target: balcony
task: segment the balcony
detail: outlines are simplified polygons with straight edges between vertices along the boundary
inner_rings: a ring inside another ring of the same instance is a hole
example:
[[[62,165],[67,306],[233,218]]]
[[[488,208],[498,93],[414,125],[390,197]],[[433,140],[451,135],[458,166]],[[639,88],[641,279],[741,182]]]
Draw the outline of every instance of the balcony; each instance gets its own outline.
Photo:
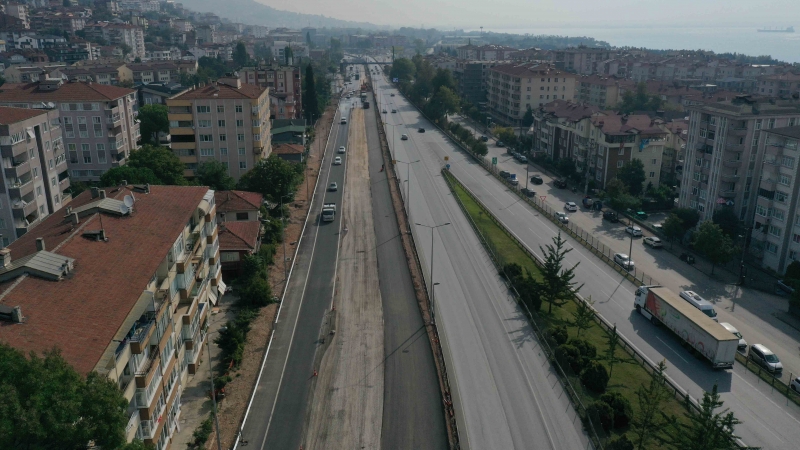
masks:
[[[151,380],[155,377],[157,372],[159,372],[160,359],[160,355],[152,351],[150,354],[146,355],[146,359],[143,360],[136,372],[136,386],[143,388],[147,386]]]
[[[130,336],[129,340],[131,344],[131,351],[136,354],[140,354],[144,353],[149,341],[155,330],[155,313],[146,313],[134,324],[134,328]]]
[[[727,168],[740,168],[742,163],[741,160],[735,159],[731,159],[733,160],[729,160],[723,161],[723,166]]]
[[[11,205],[13,216],[21,219],[32,214],[37,211],[38,205],[33,195],[30,195],[23,198],[11,198]]]
[[[733,143],[729,143],[725,146],[726,151],[739,152],[743,152],[744,150],[744,144]]]
[[[28,172],[19,177],[11,178],[6,182],[9,193],[13,195],[15,193],[20,196],[24,196],[24,195],[33,191],[33,179],[32,175],[29,170]]]
[[[735,198],[736,194],[736,191],[734,190],[723,190],[725,191],[720,191],[719,194],[721,197],[731,199],[731,198]]]
[[[738,137],[742,137],[746,136],[747,132],[747,127],[740,127],[734,126],[730,128],[731,134]]]
[[[11,179],[18,178],[22,176],[26,173],[30,173],[30,160],[21,160],[13,158],[3,158],[3,164],[5,176],[7,179]]]
[[[722,173],[720,177],[722,181],[727,182],[737,182],[740,178],[740,176],[736,174],[730,173]]]

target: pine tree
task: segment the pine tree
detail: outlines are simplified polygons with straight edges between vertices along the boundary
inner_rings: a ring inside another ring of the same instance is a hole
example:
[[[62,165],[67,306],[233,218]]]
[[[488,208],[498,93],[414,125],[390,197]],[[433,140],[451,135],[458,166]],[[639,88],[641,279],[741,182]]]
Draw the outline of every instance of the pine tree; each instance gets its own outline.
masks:
[[[318,95],[316,89],[313,68],[311,64],[306,65],[305,78],[305,89],[302,98],[302,103],[305,116],[309,123],[312,121],[312,115],[318,117],[319,117]]]
[[[545,249],[540,246],[540,249],[545,256],[544,264],[541,269],[542,279],[540,296],[543,301],[548,303],[548,314],[552,313],[552,308],[553,304],[561,306],[571,299],[577,291],[581,289],[583,285],[576,287],[576,283],[572,281],[575,275],[574,270],[578,265],[578,263],[568,269],[564,269],[562,265],[565,257],[572,249],[563,249],[566,242],[561,236],[560,231],[557,236],[552,239],[554,245],[548,244]]]

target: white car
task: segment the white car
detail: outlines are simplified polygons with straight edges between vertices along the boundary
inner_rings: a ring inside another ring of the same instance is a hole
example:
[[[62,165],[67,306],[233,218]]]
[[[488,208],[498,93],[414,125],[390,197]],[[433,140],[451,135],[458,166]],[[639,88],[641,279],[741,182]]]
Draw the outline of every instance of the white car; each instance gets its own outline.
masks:
[[[571,212],[576,212],[578,211],[578,207],[576,203],[572,202],[566,202],[564,206],[564,209]]]
[[[620,253],[616,253],[614,256],[614,262],[618,264],[628,271],[632,270],[634,267],[634,263],[627,254]]]
[[[337,157],[334,158],[333,165],[341,165],[342,163],[342,158],[337,156]]]
[[[630,234],[634,237],[640,237],[642,236],[642,232],[640,227],[636,226],[629,226],[625,228],[626,233]]]
[[[340,154],[344,154],[345,152],[346,151],[344,146],[340,146],[338,150],[339,155]]]
[[[647,237],[646,236],[643,240],[643,245],[648,245],[652,248],[662,248],[663,244],[661,240],[657,237],[651,236]]]
[[[565,224],[569,222],[569,218],[565,213],[561,212],[556,212],[555,215],[556,217],[560,222]]]
[[[791,389],[798,393],[800,393],[800,377],[796,377],[791,381],[790,386]]]
[[[338,184],[335,182],[330,182],[328,190],[331,191],[338,191]]]

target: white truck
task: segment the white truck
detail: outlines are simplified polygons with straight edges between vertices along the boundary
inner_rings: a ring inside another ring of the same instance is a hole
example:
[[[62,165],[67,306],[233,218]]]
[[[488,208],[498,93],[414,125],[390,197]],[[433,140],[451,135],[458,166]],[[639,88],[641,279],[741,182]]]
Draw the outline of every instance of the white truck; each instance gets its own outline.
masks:
[[[324,203],[321,212],[323,221],[328,222],[334,221],[335,217],[336,209],[336,203]]]
[[[731,333],[676,294],[664,287],[658,286],[640,286],[635,293],[635,309],[652,322],[661,323],[674,332],[683,342],[691,347],[704,357],[709,360],[714,368],[721,369],[732,368],[735,360],[739,339]]]

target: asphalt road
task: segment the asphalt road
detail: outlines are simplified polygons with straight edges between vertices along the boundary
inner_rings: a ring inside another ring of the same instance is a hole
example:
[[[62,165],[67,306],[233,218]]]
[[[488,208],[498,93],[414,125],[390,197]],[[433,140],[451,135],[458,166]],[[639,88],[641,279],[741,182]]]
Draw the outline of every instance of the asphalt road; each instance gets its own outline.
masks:
[[[587,448],[588,440],[582,430],[580,422],[561,389],[549,364],[541,352],[526,319],[511,297],[440,175],[444,154],[455,155],[438,133],[398,96],[383,95],[384,82],[378,81],[379,105],[400,110],[395,114],[387,113],[387,121],[398,129],[390,140],[396,159],[403,161],[422,161],[411,165],[409,198],[413,221],[429,225],[451,224],[433,231],[421,226],[414,226],[415,237],[424,270],[428,270],[434,255],[435,311],[450,374],[462,448],[471,449],[576,449]],[[426,134],[416,132],[419,125],[428,129]],[[400,134],[408,134],[409,140],[401,141]]]
[[[717,382],[725,404],[744,423],[736,427],[736,431],[748,445],[771,449],[795,449],[800,441],[800,410],[793,404],[788,405],[785,397],[772,391],[739,364],[731,371],[714,371],[705,362],[693,357],[682,348],[676,338],[663,329],[655,327],[632,309],[634,286],[583,247],[568,239],[575,250],[566,256],[566,265],[582,262],[576,270],[576,281],[585,283],[584,294],[591,294],[597,310],[610,322],[616,323],[619,331],[652,361],[667,360],[668,375],[695,398],[701,397],[704,390],[708,391]],[[404,123],[427,127],[423,154],[432,166],[429,170],[438,171],[445,155],[450,156],[451,171],[470,189],[531,249],[539,253],[539,245],[549,244],[558,231],[555,225],[522,202],[503,185],[438,132],[431,132],[430,127],[417,111],[398,96],[389,99],[399,111]],[[426,199],[433,196],[437,188],[424,190]],[[412,183],[412,202],[417,202],[420,196],[415,196]],[[410,137],[418,139],[415,131]]]
[[[388,170],[380,171],[384,163],[377,129],[378,125],[373,110],[366,110],[365,115],[370,171],[374,228],[376,234],[379,277],[384,319],[384,393],[383,425],[381,444],[384,449],[409,450],[446,449],[448,445],[442,400],[430,342],[421,317],[404,251],[399,237],[400,233],[391,199],[387,177]],[[375,105],[374,99],[369,95],[370,104]]]

